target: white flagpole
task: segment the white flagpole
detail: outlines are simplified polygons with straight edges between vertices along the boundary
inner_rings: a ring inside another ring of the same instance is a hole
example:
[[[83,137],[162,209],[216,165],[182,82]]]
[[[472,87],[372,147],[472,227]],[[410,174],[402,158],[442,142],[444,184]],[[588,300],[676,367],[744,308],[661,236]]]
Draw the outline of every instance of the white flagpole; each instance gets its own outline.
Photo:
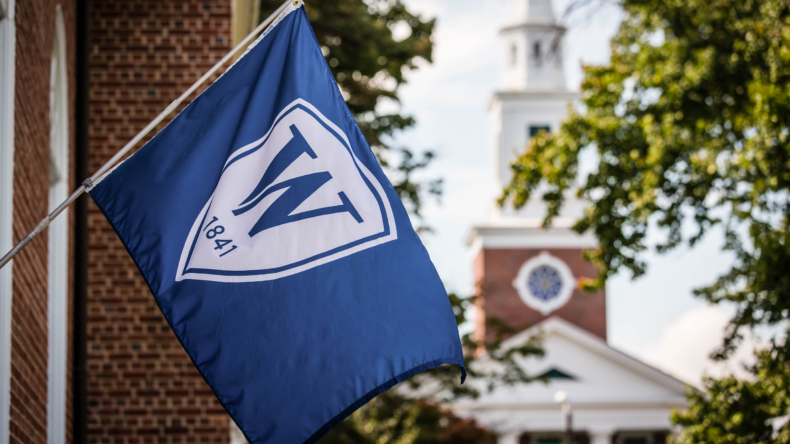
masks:
[[[287,0],[259,25],[235,47],[179,97],[175,100],[99,169],[78,188],[61,204],[45,218],[24,238],[0,259],[0,270],[37,235],[43,231],[62,211],[68,207],[96,181],[116,164],[141,140],[173,111],[239,51],[244,48],[262,31],[268,26],[292,3],[297,8],[303,0]]]

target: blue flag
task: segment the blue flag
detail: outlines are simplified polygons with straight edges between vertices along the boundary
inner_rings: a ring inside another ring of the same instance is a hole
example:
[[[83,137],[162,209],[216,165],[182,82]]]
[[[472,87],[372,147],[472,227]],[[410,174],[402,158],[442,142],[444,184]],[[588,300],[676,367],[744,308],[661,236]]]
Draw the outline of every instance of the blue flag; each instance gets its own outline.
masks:
[[[215,394],[251,443],[312,443],[373,397],[417,373],[444,364],[463,365],[462,347],[447,294],[397,195],[363,137],[330,72],[302,7],[291,5],[240,60],[141,149],[93,185],[89,193],[125,245],[150,288],[170,326]]]

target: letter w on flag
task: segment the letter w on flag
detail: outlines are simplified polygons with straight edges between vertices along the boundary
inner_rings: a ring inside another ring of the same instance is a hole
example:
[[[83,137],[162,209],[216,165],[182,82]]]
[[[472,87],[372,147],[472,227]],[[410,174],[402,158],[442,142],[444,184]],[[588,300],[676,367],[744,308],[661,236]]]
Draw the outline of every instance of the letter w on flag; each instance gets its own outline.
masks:
[[[374,396],[417,373],[442,364],[463,365],[462,351],[452,310],[442,284],[397,195],[378,164],[341,95],[312,32],[303,7],[292,5],[237,63],[140,150],[93,185],[90,194],[129,251],[176,336],[227,411],[252,443],[312,443]]]

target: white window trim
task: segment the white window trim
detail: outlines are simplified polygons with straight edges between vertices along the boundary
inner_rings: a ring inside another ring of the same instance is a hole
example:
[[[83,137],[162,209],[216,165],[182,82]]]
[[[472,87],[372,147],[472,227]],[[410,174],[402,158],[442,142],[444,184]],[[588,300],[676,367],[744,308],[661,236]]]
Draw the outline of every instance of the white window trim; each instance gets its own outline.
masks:
[[[513,282],[513,286],[517,291],[523,302],[528,306],[546,316],[564,306],[570,299],[575,288],[576,279],[570,269],[565,262],[543,250],[540,254],[526,261],[521,267],[516,278]],[[541,266],[548,266],[555,269],[558,273],[562,284],[561,288],[558,294],[555,298],[545,301],[537,298],[529,288],[528,283],[529,278],[532,271]]]
[[[15,0],[0,0],[4,7],[6,17],[0,21],[0,66],[4,67],[0,71],[0,216],[0,256],[12,248],[13,236],[12,232],[13,214],[14,129],[14,94],[15,72]],[[12,274],[13,261],[0,270],[0,444],[7,444],[9,440],[11,347]]]
[[[48,283],[48,324],[49,328],[48,349],[48,402],[47,431],[49,444],[64,444],[66,436],[67,342],[69,263],[69,224],[68,211],[64,210],[49,226]],[[69,196],[69,135],[68,116],[69,110],[66,42],[66,36],[62,8],[58,4],[56,11],[51,70],[50,107],[50,178],[49,211],[53,210]]]

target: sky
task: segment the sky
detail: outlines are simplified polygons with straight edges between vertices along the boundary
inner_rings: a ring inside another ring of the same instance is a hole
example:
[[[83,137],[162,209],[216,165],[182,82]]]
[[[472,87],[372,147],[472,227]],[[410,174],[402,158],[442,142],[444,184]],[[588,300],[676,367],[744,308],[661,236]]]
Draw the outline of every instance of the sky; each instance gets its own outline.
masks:
[[[408,83],[400,89],[401,111],[417,118],[417,125],[397,137],[395,145],[417,150],[433,150],[438,157],[423,175],[426,179],[441,177],[444,181],[444,194],[440,203],[429,201],[424,211],[424,222],[435,230],[423,240],[448,290],[468,295],[473,293],[472,258],[464,242],[472,227],[485,221],[497,195],[494,185],[490,138],[487,126],[487,105],[498,84],[498,30],[508,17],[510,0],[404,0],[410,10],[436,19],[434,64],[421,63],[419,69],[408,74]],[[720,232],[714,231],[692,250],[682,248],[665,255],[647,253],[648,274],[634,281],[625,273],[607,281],[608,342],[614,347],[651,364],[689,383],[697,384],[702,373],[717,374],[723,371],[706,358],[721,342],[723,330],[733,311],[726,307],[711,307],[693,296],[693,289],[711,283],[731,266],[734,257],[720,251],[723,240]],[[603,64],[609,59],[609,42],[619,26],[623,14],[616,6],[600,6],[575,15],[567,24],[564,58],[566,85],[576,91],[582,78],[581,64]],[[555,15],[560,18],[571,0],[552,0]],[[661,238],[661,233],[653,229],[649,236],[653,243]]]

